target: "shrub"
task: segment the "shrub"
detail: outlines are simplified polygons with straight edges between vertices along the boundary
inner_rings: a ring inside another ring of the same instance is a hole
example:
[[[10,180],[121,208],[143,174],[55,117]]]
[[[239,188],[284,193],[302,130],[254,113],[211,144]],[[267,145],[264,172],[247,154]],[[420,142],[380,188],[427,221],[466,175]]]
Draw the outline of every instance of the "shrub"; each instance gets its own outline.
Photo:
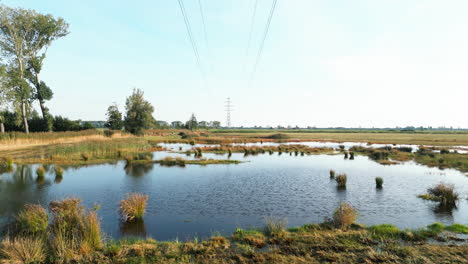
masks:
[[[131,221],[142,219],[144,215],[148,198],[148,195],[145,195],[137,193],[131,193],[127,195],[126,199],[120,201],[120,213],[124,221],[130,222]]]
[[[350,151],[352,152],[349,152],[350,156],[350,159],[353,160],[354,160],[354,156],[355,158],[354,153],[355,152]]]
[[[86,153],[82,153],[81,156],[82,160],[87,161],[89,160],[90,156]]]
[[[352,224],[354,223],[358,216],[358,214],[356,210],[351,206],[350,205],[345,203],[341,203],[335,210],[333,214],[333,223],[338,227],[345,230]]]
[[[345,188],[346,187],[347,179],[347,175],[345,174],[339,174],[335,179],[337,183],[337,187],[341,188]]]
[[[344,158],[347,159],[348,159],[348,153],[346,150],[344,153]]]
[[[329,172],[330,176],[330,178],[333,178],[331,179],[335,178],[335,171],[334,170],[330,170]]]
[[[265,219],[265,223],[264,230],[265,235],[269,236],[280,233],[284,232],[287,225],[287,221],[286,219],[270,217]]]
[[[449,154],[450,152],[448,149],[444,148],[442,149],[440,149],[440,154]]]
[[[42,166],[41,166],[37,168],[36,171],[36,172],[38,179],[43,179],[45,175],[45,168]]]
[[[435,186],[430,188],[427,190],[428,194],[432,196],[442,204],[445,205],[455,205],[456,202],[459,198],[458,192],[457,194],[454,189],[454,185],[448,184],[440,183]]]
[[[40,263],[44,262],[46,258],[46,254],[44,250],[45,246],[42,240],[38,238],[24,238],[20,237],[13,239],[7,238],[2,241],[0,249],[1,255],[5,257],[9,262],[7,263]]]
[[[45,209],[41,205],[33,204],[26,204],[24,209],[19,212],[16,218],[16,221],[20,232],[30,234],[39,234],[45,232],[47,228],[48,224],[48,215]]]
[[[375,180],[376,184],[376,188],[382,188],[383,186],[383,178],[381,177],[376,177]]]

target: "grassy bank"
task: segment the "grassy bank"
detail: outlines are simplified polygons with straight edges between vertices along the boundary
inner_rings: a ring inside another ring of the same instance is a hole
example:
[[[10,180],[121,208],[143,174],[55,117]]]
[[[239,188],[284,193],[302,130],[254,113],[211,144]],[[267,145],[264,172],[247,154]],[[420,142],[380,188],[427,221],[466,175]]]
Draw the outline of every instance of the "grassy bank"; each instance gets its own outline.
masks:
[[[420,148],[416,153],[412,153],[410,148],[400,148],[386,147],[377,149],[362,147],[352,147],[350,150],[358,154],[365,155],[378,162],[385,165],[390,164],[394,164],[403,161],[413,160],[418,163],[431,167],[437,167],[442,169],[451,168],[464,172],[468,172],[468,154],[462,154],[455,152],[450,152],[445,149],[436,149],[440,152],[435,152],[430,148]]]
[[[105,240],[100,225],[100,221],[96,210],[88,210],[82,206],[79,199],[71,198],[66,200],[50,202],[49,211],[38,205],[28,205],[17,215],[15,228],[0,244],[0,258],[3,263],[331,263],[465,263],[468,252],[467,241],[456,234],[468,234],[468,227],[458,224],[447,226],[437,223],[416,230],[401,230],[394,226],[386,224],[367,227],[354,223],[358,213],[351,207],[343,203],[335,210],[330,221],[320,224],[311,224],[287,229],[285,219],[270,218],[266,220],[264,227],[255,229],[236,229],[231,236],[216,236],[203,240],[196,238],[184,241],[156,241],[152,239],[139,239]],[[120,204],[120,213],[126,215],[143,217],[148,196],[130,193]],[[137,221],[135,217],[127,218],[122,221]]]

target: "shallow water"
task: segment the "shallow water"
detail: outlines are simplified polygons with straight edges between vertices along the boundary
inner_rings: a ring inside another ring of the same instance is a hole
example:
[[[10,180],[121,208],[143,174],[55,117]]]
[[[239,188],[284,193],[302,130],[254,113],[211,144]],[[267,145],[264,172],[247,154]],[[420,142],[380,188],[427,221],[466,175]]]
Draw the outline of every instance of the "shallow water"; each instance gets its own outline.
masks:
[[[128,167],[122,162],[118,163],[66,169],[61,182],[54,182],[53,166],[51,166],[44,182],[38,183],[35,178],[36,165],[18,167],[14,173],[0,175],[0,221],[5,231],[5,226],[25,203],[40,203],[46,206],[50,201],[72,196],[82,198],[85,205],[91,209],[95,203],[100,204],[99,212],[104,231],[112,237],[131,235],[150,236],[158,240],[181,239],[210,236],[214,232],[229,234],[237,227],[261,226],[265,217],[271,216],[287,218],[289,227],[313,222],[318,223],[329,217],[340,201],[350,202],[360,213],[359,222],[365,224],[391,223],[402,228],[417,228],[435,222],[468,224],[468,177],[456,170],[431,168],[410,162],[388,166],[381,165],[362,156],[357,156],[355,160],[344,160],[342,155],[291,156],[285,153],[266,154],[246,157],[235,152],[231,158],[250,162],[234,165],[189,165],[185,167],[163,167],[151,164]],[[118,213],[118,202],[129,192],[141,192],[149,195],[148,207],[143,223],[128,225],[120,223]],[[415,197],[437,182],[453,183],[463,198],[455,210],[440,210],[435,204]],[[338,173],[348,173],[347,190],[338,190],[334,181],[329,178],[329,169],[333,169]],[[374,180],[376,176],[384,177],[384,189],[376,190]],[[157,152],[154,159],[185,154]],[[204,158],[227,158],[214,154],[204,154]]]

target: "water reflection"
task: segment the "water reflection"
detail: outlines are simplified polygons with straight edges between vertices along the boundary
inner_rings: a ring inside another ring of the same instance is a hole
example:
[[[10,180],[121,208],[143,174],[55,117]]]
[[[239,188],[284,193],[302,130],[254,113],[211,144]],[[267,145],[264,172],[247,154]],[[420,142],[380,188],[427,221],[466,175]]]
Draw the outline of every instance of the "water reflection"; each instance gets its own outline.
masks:
[[[315,155],[300,157],[283,152],[283,155],[253,155],[243,158],[244,153],[232,153],[232,159],[249,162],[233,165],[212,165],[208,166],[188,165],[184,168],[158,166],[152,163],[128,165],[124,163],[66,167],[62,178],[56,176],[52,167],[45,166],[47,172],[43,182],[36,182],[36,165],[16,167],[14,172],[0,175],[0,229],[5,230],[7,219],[12,219],[25,203],[39,203],[46,207],[50,201],[62,199],[71,196],[82,198],[85,206],[90,209],[96,202],[102,205],[99,216],[102,220],[103,231],[113,237],[126,236],[149,236],[162,240],[193,236],[209,236],[213,230],[229,234],[237,227],[262,226],[262,216],[271,215],[288,219],[291,226],[321,221],[330,215],[339,202],[344,201],[354,206],[360,213],[359,222],[367,225],[387,223],[394,224],[401,228],[418,228],[434,222],[467,224],[468,210],[468,200],[461,199],[457,208],[442,208],[416,197],[428,188],[441,181],[454,184],[460,193],[468,193],[468,178],[458,171],[447,169],[442,173],[436,168],[430,168],[411,162],[388,166],[383,166],[362,156],[356,156],[355,160],[343,159],[343,155]],[[140,192],[150,196],[144,222],[120,223],[117,204],[125,193]],[[329,169],[348,174],[347,189],[339,189],[334,179],[330,179]],[[185,156],[181,153],[156,152],[155,159],[162,159],[168,156]],[[384,189],[376,189],[375,176],[385,178]],[[205,153],[205,158],[220,158],[213,154]],[[189,223],[183,219],[192,219]]]
[[[154,163],[139,163],[137,164],[127,163],[124,168],[126,175],[134,177],[142,177],[146,175],[152,171],[154,167]]]
[[[140,237],[146,237],[147,233],[145,223],[143,219],[139,219],[139,220],[129,222],[123,221],[120,222],[119,227],[119,231],[121,236]]]

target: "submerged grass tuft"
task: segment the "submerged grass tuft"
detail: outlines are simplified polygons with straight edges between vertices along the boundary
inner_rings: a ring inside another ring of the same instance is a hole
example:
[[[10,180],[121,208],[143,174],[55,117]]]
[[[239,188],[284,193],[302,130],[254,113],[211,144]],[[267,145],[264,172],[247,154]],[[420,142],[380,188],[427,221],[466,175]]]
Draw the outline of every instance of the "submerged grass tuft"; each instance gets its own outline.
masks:
[[[381,177],[377,177],[375,178],[376,188],[377,188],[379,189],[383,187],[383,178]]]
[[[337,187],[340,188],[344,188],[346,187],[347,179],[347,175],[345,174],[339,174],[335,179],[337,183]]]
[[[148,195],[145,195],[137,193],[131,193],[127,195],[126,199],[121,200],[120,204],[120,208],[119,210],[122,217],[124,221],[131,222],[129,221],[139,220],[143,218],[146,208],[146,204],[148,199]]]
[[[456,192],[455,191],[454,185],[450,184],[440,183],[435,186],[427,189],[427,194],[423,194],[418,196],[419,197],[426,200],[438,201],[441,205],[448,206],[455,206],[457,201],[458,201],[459,197],[458,193]]]

